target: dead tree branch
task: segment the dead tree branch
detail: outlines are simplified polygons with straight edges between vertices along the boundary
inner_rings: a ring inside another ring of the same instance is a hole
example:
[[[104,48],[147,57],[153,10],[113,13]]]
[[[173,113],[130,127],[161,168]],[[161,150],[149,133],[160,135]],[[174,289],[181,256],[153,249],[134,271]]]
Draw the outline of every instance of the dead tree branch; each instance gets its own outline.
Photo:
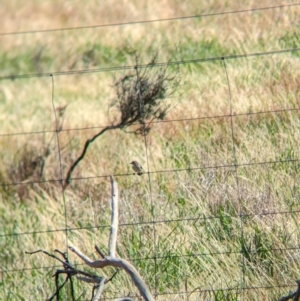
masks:
[[[103,292],[106,279],[104,278],[103,278],[100,283],[98,287],[97,293],[95,295],[92,300],[93,301],[100,301],[100,299],[102,292]]]
[[[141,295],[144,299],[146,301],[154,301],[154,300],[146,284],[138,272],[130,263],[123,259],[110,257],[108,256],[105,258],[101,260],[92,261],[92,260],[82,253],[76,248],[73,246],[69,246],[69,249],[73,252],[85,262],[89,267],[96,268],[103,268],[108,266],[117,267],[126,271],[135,285],[138,289]]]
[[[81,154],[74,162],[69,169],[64,183],[63,187],[64,191],[69,184],[70,184],[72,172],[73,172],[75,168],[84,157],[89,146],[93,141],[106,132],[106,131],[120,128],[119,124],[114,126],[109,126],[105,128],[95,135],[90,139],[87,140],[85,144]]]
[[[104,256],[104,258],[100,260],[93,261],[76,248],[73,246],[69,246],[69,249],[73,252],[79,257],[89,266],[95,268],[103,268],[108,266],[115,267],[122,269],[131,277],[131,279],[139,291],[141,295],[145,301],[155,301],[149,290],[146,284],[136,269],[127,261],[123,259],[115,257],[115,253],[117,237],[118,223],[117,218],[118,220],[118,193],[117,184],[111,175],[112,197],[112,209],[111,228],[109,240],[109,256]],[[95,247],[98,253],[100,253],[102,258],[104,254],[100,251],[98,247]]]
[[[101,260],[93,261],[74,247],[70,246],[68,248],[79,257],[89,266],[95,268],[103,268],[108,266],[123,269],[130,277],[145,301],[155,301],[150,291],[145,282],[133,265],[124,259],[120,258],[116,258],[116,251],[118,227],[119,223],[118,206],[119,202],[118,197],[118,186],[113,177],[110,177],[111,183],[112,200],[111,203],[111,225],[109,241],[108,244],[109,254],[107,257],[96,245],[95,248],[102,258]],[[76,269],[69,261],[66,253],[56,250],[54,251],[60,254],[63,259],[44,250],[38,250],[33,252],[25,252],[28,254],[34,254],[41,252],[59,261],[63,265],[63,269],[58,269],[53,276],[55,277],[56,291],[47,301],[51,301],[56,297],[58,301],[61,289],[69,282],[71,290],[71,300],[76,301],[72,277],[74,276],[79,280],[95,284],[92,297],[92,301],[99,301],[105,284],[113,279],[118,272],[118,271],[108,280],[102,277]],[[67,275],[63,283],[59,284],[59,275]],[[126,298],[116,299],[119,301],[134,301],[128,297]],[[96,295],[93,294],[96,289]]]
[[[116,256],[117,233],[118,232],[119,218],[118,197],[118,186],[113,177],[112,176],[110,177],[111,183],[111,193],[112,197],[111,202],[111,208],[112,212],[111,217],[111,224],[109,242],[108,251],[109,249],[109,256],[114,257]]]
[[[143,66],[143,72],[130,72],[115,82],[113,86],[116,92],[116,96],[111,104],[110,109],[115,109],[117,117],[113,124],[104,128],[90,139],[86,141],[80,156],[74,162],[70,167],[67,173],[63,187],[64,191],[70,183],[72,173],[76,167],[84,157],[90,144],[106,132],[110,130],[124,129],[134,124],[138,125],[132,133],[139,134],[146,134],[150,131],[153,120],[163,120],[166,116],[168,106],[163,101],[166,97],[174,92],[178,87],[179,80],[177,74],[171,76],[167,74],[167,66],[162,66],[154,68],[157,58],[156,54],[147,66]],[[136,55],[136,64],[135,71],[140,67],[140,58]]]
[[[54,250],[57,252],[65,259],[63,260],[55,255],[43,250],[39,250],[32,252],[25,252],[31,255],[41,252],[57,260],[63,264],[64,269],[57,269],[53,276],[54,278],[55,276],[56,290],[51,297],[46,300],[50,301],[55,298],[59,298],[60,291],[69,281],[71,288],[72,301],[76,301],[74,290],[72,277],[75,276],[79,280],[94,284],[98,287],[104,280],[104,284],[112,280],[116,273],[108,280],[106,278],[82,271],[73,267],[70,263],[65,253],[58,250]],[[60,274],[65,274],[66,277],[63,283],[59,285],[58,279]],[[97,298],[92,300],[98,300]],[[98,291],[99,293],[99,288]]]
[[[286,301],[293,298],[293,301],[299,301],[300,299],[300,280],[297,280],[296,282],[298,286],[296,291],[290,294],[279,299],[278,301]]]

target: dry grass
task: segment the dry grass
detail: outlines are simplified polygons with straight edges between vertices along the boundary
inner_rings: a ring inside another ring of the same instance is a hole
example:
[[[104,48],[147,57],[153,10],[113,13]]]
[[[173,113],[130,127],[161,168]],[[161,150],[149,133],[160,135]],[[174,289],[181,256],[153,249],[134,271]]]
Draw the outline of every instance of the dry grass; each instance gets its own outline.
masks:
[[[114,79],[124,75],[124,71],[54,76],[54,98],[52,103],[52,77],[39,77],[0,81],[1,168],[0,173],[2,183],[18,182],[20,185],[3,185],[0,195],[0,215],[2,223],[0,240],[2,271],[0,300],[46,299],[54,291],[52,259],[40,254],[29,257],[23,252],[44,249],[51,252],[55,249],[66,250],[66,243],[73,243],[90,256],[94,256],[92,247],[97,243],[105,252],[109,229],[110,187],[106,175],[115,174],[121,189],[121,223],[118,249],[119,255],[132,260],[153,290],[157,284],[158,300],[273,300],[287,293],[298,277],[299,209],[298,149],[299,135],[299,79],[296,71],[300,67],[298,53],[284,53],[275,55],[225,60],[231,91],[230,99],[223,61],[186,64],[180,66],[181,83],[176,94],[169,98],[170,109],[165,122],[155,123],[147,138],[147,154],[144,138],[121,131],[114,131],[91,144],[85,157],[73,174],[74,179],[63,197],[59,180],[79,154],[85,141],[111,122],[113,116],[108,113],[108,106],[115,95],[112,85]],[[160,61],[204,58],[294,48],[298,30],[296,26],[299,7],[154,23],[19,35],[0,36],[1,44],[0,75],[21,74],[97,68],[134,64],[133,49],[140,53],[145,64],[157,50]],[[257,6],[253,1],[235,2],[207,1],[200,5],[197,1],[181,2],[112,1],[96,6],[90,1],[66,3],[59,1],[32,1],[21,6],[18,1],[4,1],[0,9],[3,32],[78,26],[164,18],[243,9]],[[127,276],[121,272],[109,287],[105,297],[125,295],[134,290]],[[135,158],[150,172],[151,188],[147,176],[132,176],[129,163]],[[54,108],[68,104],[61,122],[63,131],[58,134],[60,156],[56,137]],[[86,290],[84,298],[89,299],[90,287],[77,284],[76,293]],[[263,1],[260,6],[279,5],[281,1]],[[42,156],[44,164],[42,175],[37,162]],[[12,135],[31,131],[35,134]],[[66,222],[71,231],[65,233]],[[155,271],[153,257],[158,260]],[[105,271],[108,278],[113,271]],[[37,180],[44,183],[28,183]]]

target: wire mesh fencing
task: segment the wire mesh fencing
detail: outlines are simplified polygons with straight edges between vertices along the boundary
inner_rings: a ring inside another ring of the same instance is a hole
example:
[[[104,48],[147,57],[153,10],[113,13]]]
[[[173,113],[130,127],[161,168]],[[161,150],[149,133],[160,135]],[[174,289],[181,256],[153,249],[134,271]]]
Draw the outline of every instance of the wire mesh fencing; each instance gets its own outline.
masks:
[[[14,298],[48,298],[56,286],[50,277],[60,265],[40,253],[30,257],[23,252],[41,249],[51,252],[56,249],[67,252],[68,245],[73,244],[95,259],[94,244],[105,250],[110,224],[110,191],[108,177],[112,174],[119,185],[121,202],[117,254],[131,262],[140,271],[156,300],[275,300],[295,289],[298,276],[299,242],[299,91],[298,65],[300,49],[292,26],[298,11],[298,3],[280,6],[177,18],[63,29],[2,33],[0,38],[12,47],[7,55],[10,67],[2,70],[0,76],[2,128],[0,138],[2,147],[1,188],[1,280],[4,296],[10,300]],[[103,299],[108,300],[126,295],[138,299],[138,294],[127,275],[119,273],[104,290]],[[166,70],[166,74],[178,80],[169,94],[170,82],[166,86],[166,94],[159,94],[155,100],[155,115],[146,115],[150,100],[146,87],[156,80],[160,70]],[[133,95],[127,113],[132,117],[126,127],[120,121],[125,113],[120,108],[116,83],[128,81],[130,77],[134,79],[132,88],[122,91],[123,95]],[[90,300],[90,285],[77,283],[75,291],[83,300]],[[210,40],[207,34],[209,21],[222,25]],[[142,176],[136,175],[129,163],[136,159],[143,167]],[[154,40],[157,32],[163,32],[169,43]],[[122,36],[136,40],[130,48],[122,43]],[[246,23],[244,32],[227,24]],[[96,271],[110,277],[114,270]],[[73,258],[75,266],[85,269],[81,262]],[[68,177],[71,165],[80,159]],[[258,13],[261,22],[254,23]],[[22,73],[17,72],[23,63]]]

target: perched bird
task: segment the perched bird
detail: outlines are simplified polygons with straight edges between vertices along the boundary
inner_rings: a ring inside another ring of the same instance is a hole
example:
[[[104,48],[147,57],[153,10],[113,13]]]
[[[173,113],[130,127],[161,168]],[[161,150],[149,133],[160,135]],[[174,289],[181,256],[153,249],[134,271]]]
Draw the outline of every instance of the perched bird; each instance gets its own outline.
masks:
[[[130,164],[132,164],[132,168],[138,175],[142,175],[143,171],[143,169],[141,165],[136,161],[132,161]]]

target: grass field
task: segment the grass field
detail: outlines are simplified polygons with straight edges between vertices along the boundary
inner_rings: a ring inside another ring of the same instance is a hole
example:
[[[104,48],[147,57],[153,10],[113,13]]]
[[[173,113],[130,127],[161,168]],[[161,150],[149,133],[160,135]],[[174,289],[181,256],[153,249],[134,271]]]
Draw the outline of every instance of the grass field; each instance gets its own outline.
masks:
[[[55,290],[53,274],[60,264],[44,254],[28,255],[24,253],[41,249],[54,253],[55,248],[67,252],[67,245],[73,245],[92,258],[97,258],[94,244],[106,252],[110,218],[110,183],[107,175],[114,175],[119,185],[121,204],[118,255],[133,262],[159,300],[276,300],[294,290],[299,276],[299,198],[300,194],[299,165],[300,124],[299,117],[299,52],[299,5],[247,12],[213,15],[218,12],[240,11],[252,8],[282,5],[282,1],[225,1],[163,1],[159,4],[151,1],[37,1],[3,1],[0,9],[1,26],[0,45],[0,178],[2,183],[0,193],[0,300],[47,300]],[[119,116],[108,108],[116,96],[113,83],[128,72],[121,66],[135,66],[135,54],[139,54],[142,64],[147,64],[157,52],[158,62],[177,61],[182,63],[168,67],[170,76],[179,71],[176,92],[161,101],[169,107],[165,120],[154,122],[147,138],[130,133],[135,127],[107,132],[91,144],[84,159],[75,169],[72,182],[63,194],[59,179],[66,176],[69,167],[80,154],[85,142]],[[128,276],[122,271],[105,288],[105,299],[138,294]],[[32,31],[201,15],[207,16],[154,22],[50,31]],[[75,289],[78,300],[91,300],[91,285],[76,281]],[[130,163],[137,159],[149,173],[140,177],[132,175]],[[55,108],[65,105],[66,110],[59,124],[62,130],[56,135]],[[81,269],[90,271],[71,252],[68,258]],[[110,278],[114,270],[92,271]],[[64,289],[63,300],[71,300],[70,290]],[[90,69],[99,70],[94,72],[75,72]],[[16,31],[30,31],[22,34],[11,34]],[[18,77],[24,74],[34,74],[29,77]],[[262,55],[242,56],[257,53]]]

